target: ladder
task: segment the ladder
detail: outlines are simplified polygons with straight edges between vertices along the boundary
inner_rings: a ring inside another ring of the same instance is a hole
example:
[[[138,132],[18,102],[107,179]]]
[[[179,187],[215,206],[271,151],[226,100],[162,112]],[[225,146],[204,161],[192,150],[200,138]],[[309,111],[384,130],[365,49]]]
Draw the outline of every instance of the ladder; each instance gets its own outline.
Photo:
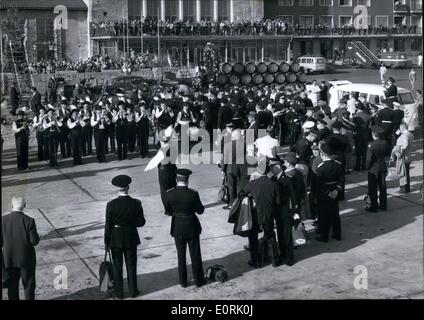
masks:
[[[364,64],[371,66],[379,66],[380,64],[380,59],[370,50],[360,41],[356,41],[354,42],[348,42],[346,46],[347,51],[351,54],[352,57],[354,57],[359,60]]]

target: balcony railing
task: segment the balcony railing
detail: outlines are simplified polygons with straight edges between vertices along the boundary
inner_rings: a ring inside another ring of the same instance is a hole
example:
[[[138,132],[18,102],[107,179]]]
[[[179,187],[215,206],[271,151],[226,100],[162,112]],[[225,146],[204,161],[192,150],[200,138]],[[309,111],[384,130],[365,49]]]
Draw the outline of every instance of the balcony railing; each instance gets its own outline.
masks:
[[[413,12],[422,12],[422,4],[415,3],[411,3],[411,6],[410,11]]]
[[[410,12],[410,7],[408,5],[404,4],[395,4],[394,7],[394,13],[406,13]]]

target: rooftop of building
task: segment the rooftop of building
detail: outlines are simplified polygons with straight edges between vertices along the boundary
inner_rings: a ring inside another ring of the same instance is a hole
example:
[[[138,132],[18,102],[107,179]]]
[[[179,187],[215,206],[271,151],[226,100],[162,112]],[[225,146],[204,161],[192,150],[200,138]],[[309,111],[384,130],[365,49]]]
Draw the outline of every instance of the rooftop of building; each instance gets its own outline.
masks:
[[[88,10],[87,6],[83,0],[2,0],[0,3],[0,9],[20,9],[43,10],[53,10],[56,6],[60,5],[64,6],[69,10],[81,10],[85,11]]]

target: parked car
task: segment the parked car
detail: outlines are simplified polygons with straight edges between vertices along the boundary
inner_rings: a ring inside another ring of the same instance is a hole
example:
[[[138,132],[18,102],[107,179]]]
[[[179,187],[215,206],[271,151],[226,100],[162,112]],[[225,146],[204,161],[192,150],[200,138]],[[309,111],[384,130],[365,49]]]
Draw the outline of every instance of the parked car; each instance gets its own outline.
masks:
[[[385,67],[390,67],[394,69],[397,68],[407,68],[412,66],[412,61],[408,59],[406,55],[404,53],[400,52],[383,52],[385,53],[381,53],[379,60],[387,66]]]

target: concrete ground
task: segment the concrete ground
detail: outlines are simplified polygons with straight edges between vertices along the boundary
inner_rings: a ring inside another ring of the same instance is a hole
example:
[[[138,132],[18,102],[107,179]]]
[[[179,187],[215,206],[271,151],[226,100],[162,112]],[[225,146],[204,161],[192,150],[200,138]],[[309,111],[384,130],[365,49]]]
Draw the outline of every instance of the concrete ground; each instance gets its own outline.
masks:
[[[230,281],[223,283],[210,282],[200,289],[192,285],[184,289],[179,286],[175,245],[169,233],[171,219],[164,215],[159,193],[156,170],[146,173],[142,172],[148,160],[135,157],[131,160],[116,161],[116,156],[108,155],[108,163],[98,164],[93,157],[84,159],[84,165],[73,167],[71,159],[61,160],[59,169],[51,169],[46,162],[36,162],[36,146],[32,143],[30,159],[31,170],[23,172],[16,171],[16,156],[12,140],[7,138],[2,159],[2,213],[7,214],[10,209],[10,199],[14,194],[24,195],[27,200],[26,213],[35,218],[41,240],[37,248],[37,299],[107,299],[111,296],[98,291],[98,268],[104,256],[103,234],[106,202],[117,195],[109,180],[117,174],[128,174],[134,179],[129,194],[142,200],[147,225],[139,229],[141,244],[138,248],[138,283],[140,295],[137,299],[331,299],[424,298],[423,241],[423,224],[422,201],[420,189],[423,173],[423,153],[422,140],[416,141],[411,169],[412,192],[406,195],[399,195],[397,181],[388,181],[388,212],[368,213],[363,210],[365,203],[363,199],[367,189],[367,172],[355,172],[347,176],[346,201],[341,202],[343,240],[323,243],[312,240],[310,244],[295,251],[296,263],[292,268],[285,265],[275,268],[269,265],[259,269],[252,269],[247,263],[250,254],[242,248],[247,240],[232,234],[232,225],[227,223],[228,211],[222,210],[223,203],[216,202],[222,175],[216,165],[187,166],[194,170],[190,182],[192,188],[198,189],[207,211],[199,217],[202,225],[201,244],[204,268],[216,264],[223,264],[229,273]],[[367,269],[368,289],[354,289],[355,271],[358,266],[363,266]],[[67,289],[55,289],[55,279],[61,272],[60,266],[66,267],[68,275]]]

